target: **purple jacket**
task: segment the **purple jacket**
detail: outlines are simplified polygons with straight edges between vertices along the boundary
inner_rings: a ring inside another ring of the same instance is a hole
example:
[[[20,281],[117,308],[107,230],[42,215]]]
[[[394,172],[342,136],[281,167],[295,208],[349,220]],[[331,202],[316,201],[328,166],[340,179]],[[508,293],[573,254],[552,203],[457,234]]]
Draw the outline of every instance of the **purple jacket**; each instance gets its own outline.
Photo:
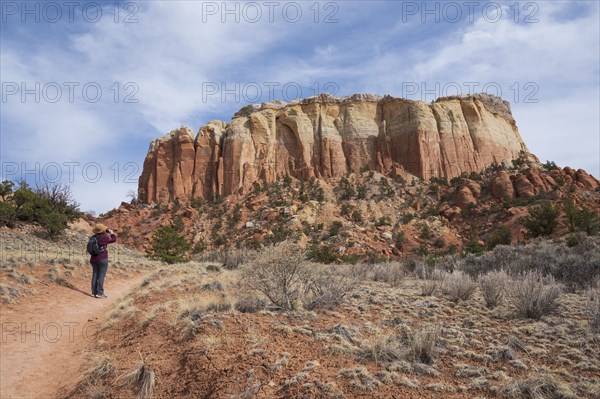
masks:
[[[100,254],[95,256],[91,256],[90,262],[96,262],[108,259],[108,247],[107,249],[108,244],[116,242],[116,235],[112,234],[110,235],[106,233],[97,233],[96,236],[101,250]]]

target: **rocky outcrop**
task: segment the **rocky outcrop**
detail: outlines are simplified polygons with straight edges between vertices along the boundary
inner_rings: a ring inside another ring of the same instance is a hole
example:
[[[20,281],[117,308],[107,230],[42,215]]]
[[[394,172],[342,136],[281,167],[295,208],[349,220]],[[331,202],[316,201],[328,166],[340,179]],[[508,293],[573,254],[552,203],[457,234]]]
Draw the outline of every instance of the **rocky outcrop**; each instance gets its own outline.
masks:
[[[507,102],[486,93],[471,96],[442,98],[431,104],[386,96],[358,95],[341,98],[323,95],[289,103],[273,102],[242,108],[229,123],[214,121],[201,128],[194,139],[191,129],[185,127],[175,130],[151,143],[139,182],[139,200],[143,203],[186,201],[192,198],[210,198],[217,193],[223,195],[248,192],[255,183],[272,182],[286,175],[302,179],[314,177],[324,179],[337,178],[365,167],[385,174],[411,176],[427,179],[431,177],[455,177],[464,172],[480,171],[489,165],[517,158],[526,148],[520,136]]]
[[[555,189],[560,186],[575,184],[578,189],[584,191],[591,191],[600,188],[600,182],[590,174],[580,169],[576,171],[569,167],[562,169],[558,168],[548,172],[544,172],[538,168],[530,167],[521,172],[511,175],[504,170],[497,173],[493,178],[491,182],[491,193],[494,198],[501,199],[526,198],[541,194],[544,192],[549,193],[551,192],[558,193]]]

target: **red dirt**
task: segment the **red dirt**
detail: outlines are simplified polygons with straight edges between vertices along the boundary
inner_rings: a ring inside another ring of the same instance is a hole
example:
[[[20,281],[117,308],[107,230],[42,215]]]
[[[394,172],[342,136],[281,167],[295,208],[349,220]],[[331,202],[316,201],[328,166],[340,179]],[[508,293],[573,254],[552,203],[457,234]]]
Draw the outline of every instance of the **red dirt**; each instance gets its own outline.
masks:
[[[92,298],[89,294],[89,281],[79,279],[69,288],[51,284],[39,291],[37,295],[31,295],[16,304],[2,306],[0,313],[2,332],[0,347],[0,398],[47,398],[60,396],[60,392],[67,392],[73,388],[80,373],[80,368],[85,361],[85,350],[94,344],[96,334],[106,312],[113,307],[119,297],[127,293],[143,279],[144,275],[139,274],[115,280],[107,276],[105,285],[108,298],[103,300]]]

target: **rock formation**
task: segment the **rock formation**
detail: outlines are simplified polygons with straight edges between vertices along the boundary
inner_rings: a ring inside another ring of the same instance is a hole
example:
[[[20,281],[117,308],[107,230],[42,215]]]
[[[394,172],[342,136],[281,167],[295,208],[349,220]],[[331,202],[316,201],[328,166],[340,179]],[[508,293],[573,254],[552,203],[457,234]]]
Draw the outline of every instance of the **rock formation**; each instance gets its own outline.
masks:
[[[507,102],[486,93],[471,96],[447,97],[430,104],[387,96],[361,95],[339,98],[328,95],[322,95],[289,103],[271,102],[242,108],[229,123],[214,120],[201,128],[194,139],[192,130],[184,126],[153,141],[150,146],[139,182],[139,200],[143,203],[168,202],[176,200],[185,202],[193,198],[210,198],[216,193],[223,195],[248,192],[255,183],[273,182],[286,175],[302,179],[319,178],[324,179],[335,178],[366,168],[386,174],[421,178],[442,177],[452,178],[466,172],[481,171],[488,165],[518,158],[520,153],[526,150]],[[498,191],[504,191],[505,179],[498,182]],[[517,186],[517,190],[527,191],[527,187]]]

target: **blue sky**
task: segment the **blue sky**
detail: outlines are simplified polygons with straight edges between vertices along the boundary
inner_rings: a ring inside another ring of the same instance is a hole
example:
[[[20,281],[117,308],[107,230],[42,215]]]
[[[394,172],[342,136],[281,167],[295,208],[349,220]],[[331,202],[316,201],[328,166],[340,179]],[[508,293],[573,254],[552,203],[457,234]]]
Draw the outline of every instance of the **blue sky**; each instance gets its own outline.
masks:
[[[600,48],[599,7],[596,1],[453,2],[361,1],[234,2],[168,1],[97,2],[77,1],[70,7],[63,2],[2,1],[0,26],[2,99],[0,105],[2,178],[38,182],[58,180],[70,184],[83,210],[106,211],[118,205],[136,185],[150,140],[184,124],[195,130],[212,119],[229,120],[235,111],[249,103],[308,96],[326,91],[341,95],[365,92],[430,101],[441,95],[487,91],[510,101],[520,132],[530,150],[541,158],[600,175]]]

